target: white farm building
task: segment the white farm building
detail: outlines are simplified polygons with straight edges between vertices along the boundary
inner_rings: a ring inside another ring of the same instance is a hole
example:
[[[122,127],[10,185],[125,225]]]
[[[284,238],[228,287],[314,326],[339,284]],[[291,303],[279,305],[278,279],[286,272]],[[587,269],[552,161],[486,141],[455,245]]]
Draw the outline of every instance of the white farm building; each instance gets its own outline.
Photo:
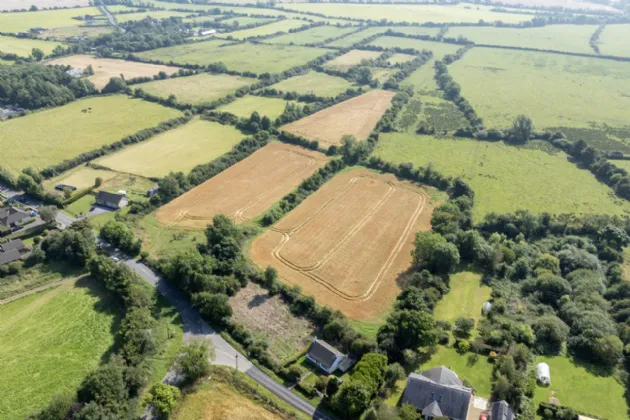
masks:
[[[551,384],[550,372],[550,368],[548,364],[544,363],[539,363],[536,368],[537,376],[537,381],[539,384],[547,386]]]

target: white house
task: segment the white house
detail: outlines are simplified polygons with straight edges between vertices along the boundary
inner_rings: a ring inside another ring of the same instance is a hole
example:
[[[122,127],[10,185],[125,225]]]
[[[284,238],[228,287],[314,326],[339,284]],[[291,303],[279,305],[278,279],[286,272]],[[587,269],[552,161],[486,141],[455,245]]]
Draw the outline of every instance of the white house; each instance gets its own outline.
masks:
[[[346,355],[342,353],[324,341],[316,339],[311,344],[306,354],[306,359],[317,366],[326,373],[331,374],[338,368],[340,363],[346,359]]]
[[[537,382],[542,385],[547,386],[551,384],[550,373],[550,368],[548,364],[544,363],[539,363],[536,368],[537,374]]]

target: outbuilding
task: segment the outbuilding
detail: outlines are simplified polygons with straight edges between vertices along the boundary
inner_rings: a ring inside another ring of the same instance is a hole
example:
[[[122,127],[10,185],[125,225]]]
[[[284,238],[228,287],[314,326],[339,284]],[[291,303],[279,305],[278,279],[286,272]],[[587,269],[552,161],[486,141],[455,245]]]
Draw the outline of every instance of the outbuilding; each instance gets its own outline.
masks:
[[[537,376],[537,382],[542,385],[547,386],[551,384],[550,372],[550,368],[548,364],[547,364],[543,362],[538,364],[536,368]]]

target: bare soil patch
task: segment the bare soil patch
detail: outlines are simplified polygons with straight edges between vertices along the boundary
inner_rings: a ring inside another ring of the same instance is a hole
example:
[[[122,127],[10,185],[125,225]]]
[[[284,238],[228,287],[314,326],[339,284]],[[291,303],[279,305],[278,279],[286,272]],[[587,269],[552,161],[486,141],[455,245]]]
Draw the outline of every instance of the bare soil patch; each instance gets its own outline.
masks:
[[[395,94],[389,91],[376,90],[351,99],[284,126],[282,130],[313,140],[317,140],[322,145],[326,147],[332,145],[341,145],[341,138],[345,135],[353,135],[359,140],[365,140],[389,107]]]
[[[92,56],[82,55],[76,55],[62,58],[49,61],[45,64],[54,65],[69,65],[74,68],[84,70],[91,64],[95,74],[87,78],[94,83],[97,88],[101,89],[106,86],[111,77],[118,77],[122,74],[128,79],[139,77],[152,77],[162,71],[170,75],[179,71],[179,68],[175,67],[112,59],[96,58]]]
[[[278,269],[282,281],[292,285],[299,284],[306,294],[313,295],[318,302],[340,310],[349,317],[366,321],[378,319],[384,315],[400,290],[395,279],[411,265],[411,251],[415,232],[430,229],[431,212],[434,205],[423,189],[410,183],[397,180],[394,176],[376,174],[367,170],[357,169],[339,174],[256,240],[250,248],[250,258],[261,267],[271,265]]]
[[[233,316],[235,320],[241,323],[258,338],[262,339],[269,344],[269,351],[277,362],[283,363],[311,343],[309,339],[313,331],[312,324],[306,320],[293,316],[288,307],[279,296],[270,296],[266,290],[257,285],[250,282],[247,287],[242,289],[230,299],[230,305],[233,310]]]
[[[204,229],[216,214],[223,214],[233,219],[238,223],[248,221],[261,214],[284,196],[295,188],[305,179],[327,163],[328,158],[323,154],[295,146],[282,144],[270,144],[228,169],[159,209],[156,214],[156,218],[162,225]]]

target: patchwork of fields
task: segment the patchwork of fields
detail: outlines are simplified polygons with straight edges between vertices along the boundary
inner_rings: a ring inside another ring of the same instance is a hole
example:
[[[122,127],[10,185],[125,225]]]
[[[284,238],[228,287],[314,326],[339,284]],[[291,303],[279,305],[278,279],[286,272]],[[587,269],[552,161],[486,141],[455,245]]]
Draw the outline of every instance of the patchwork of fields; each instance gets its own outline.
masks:
[[[289,30],[296,29],[308,24],[309,22],[295,19],[286,19],[257,27],[229,33],[228,36],[235,39],[245,39],[253,37],[264,36],[274,34],[280,32],[288,32]]]
[[[262,116],[266,116],[272,120],[274,120],[282,115],[287,105],[290,101],[286,101],[282,99],[253,96],[246,96],[235,101],[217,108],[217,111],[230,113],[242,118],[249,118],[254,112],[258,112]]]
[[[607,25],[602,33],[601,33],[598,45],[602,54],[624,57],[630,57],[630,45],[627,41],[630,37],[630,24],[621,24],[617,25]]]
[[[249,221],[260,215],[286,194],[290,192],[303,180],[311,175],[327,162],[327,158],[320,153],[294,146],[279,144],[270,144],[247,158],[159,209],[156,214],[156,218],[162,225],[203,229],[210,223],[215,215],[223,214],[233,219],[238,223]]]
[[[338,77],[330,76],[325,73],[310,71],[309,73],[286,79],[276,84],[269,86],[270,89],[276,89],[283,92],[296,92],[300,94],[312,94],[324,97],[334,97],[339,94],[344,92],[349,89],[354,87],[353,84],[344,79]]]
[[[78,26],[82,24],[82,20],[72,19],[75,17],[87,15],[98,16],[101,12],[95,7],[87,7],[76,9],[65,9],[41,11],[24,13],[0,13],[0,24],[1,32],[5,33],[16,32],[27,32],[32,28],[40,27],[51,28],[56,28],[70,26]]]
[[[335,38],[357,31],[357,28],[350,27],[348,28],[339,28],[332,26],[319,26],[307,30],[274,37],[267,40],[268,43],[289,44],[294,44],[298,45],[322,43],[330,39]]]
[[[428,229],[432,204],[424,191],[396,180],[393,176],[377,175],[365,170],[355,169],[336,176],[256,240],[250,248],[250,256],[257,265],[264,267],[270,264],[277,268],[283,281],[293,285],[300,285],[306,293],[355,319],[368,320],[378,319],[389,307],[399,291],[396,282],[397,276],[409,266],[411,259],[410,252],[415,232]]]
[[[406,38],[387,36],[382,36],[367,45],[385,48],[402,48],[404,49],[411,48],[419,51],[428,50],[433,52],[433,58],[436,60],[441,60],[444,55],[456,53],[460,46],[454,44],[450,44]]]
[[[345,54],[327,62],[323,67],[339,71],[346,71],[355,66],[361,64],[363,60],[372,60],[377,58],[382,54],[375,51],[351,50]]]

